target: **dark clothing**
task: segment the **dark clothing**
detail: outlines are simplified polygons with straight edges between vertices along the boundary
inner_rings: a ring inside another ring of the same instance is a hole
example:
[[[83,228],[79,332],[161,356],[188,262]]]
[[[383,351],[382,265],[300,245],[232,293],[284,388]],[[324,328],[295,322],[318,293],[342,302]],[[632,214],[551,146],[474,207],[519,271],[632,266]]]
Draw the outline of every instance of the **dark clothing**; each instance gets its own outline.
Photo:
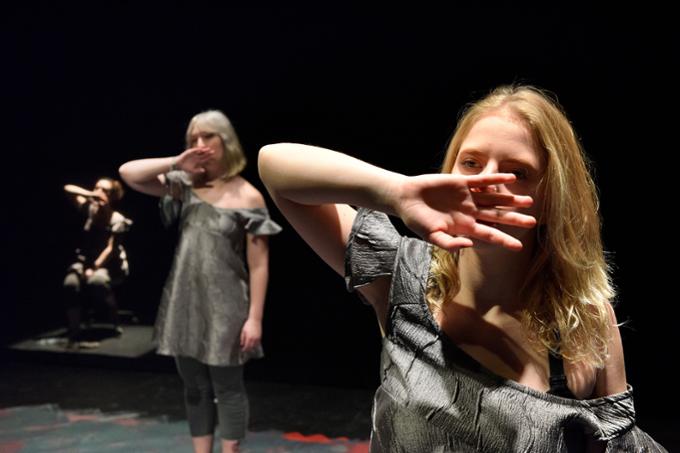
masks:
[[[103,227],[93,220],[93,203],[88,203],[82,207],[88,216],[85,222],[76,253],[76,260],[86,268],[92,268],[96,260],[108,245],[111,238],[113,238],[113,250],[101,267],[107,269],[114,285],[129,275],[129,266],[125,249],[122,244],[123,235],[129,231],[133,222],[115,210],[112,214],[109,222]]]
[[[175,357],[176,365],[184,384],[185,402],[191,435],[193,437],[213,435],[217,421],[219,421],[221,439],[238,440],[245,438],[248,417],[248,402],[243,381],[243,366],[232,366],[226,367],[208,366],[194,359],[183,357]]]
[[[91,302],[97,308],[105,307],[109,319],[116,328],[119,324],[117,304],[113,288],[122,282],[129,274],[129,268],[126,252],[122,244],[123,234],[129,231],[132,221],[115,210],[111,215],[111,219],[104,225],[100,225],[96,220],[97,208],[92,202],[82,205],[87,216],[80,239],[79,246],[76,250],[76,261],[69,266],[63,284],[68,323],[68,335],[70,340],[76,341],[80,333],[81,310]],[[113,238],[113,249],[99,268],[94,269],[95,261],[107,247]],[[93,269],[93,274],[88,277],[84,274],[87,269]]]

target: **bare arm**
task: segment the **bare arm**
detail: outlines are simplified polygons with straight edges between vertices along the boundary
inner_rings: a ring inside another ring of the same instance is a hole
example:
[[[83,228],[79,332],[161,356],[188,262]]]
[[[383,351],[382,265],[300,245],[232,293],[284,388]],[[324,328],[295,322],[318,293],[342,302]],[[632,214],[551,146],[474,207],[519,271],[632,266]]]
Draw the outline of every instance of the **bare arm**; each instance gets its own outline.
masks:
[[[604,367],[597,372],[595,387],[592,397],[596,398],[624,392],[627,388],[623,350],[620,332],[618,327],[615,313],[613,307],[609,304],[610,324],[611,332],[608,347],[609,356]],[[597,441],[593,439],[589,439],[586,445],[586,453],[603,453],[606,451],[607,441]]]
[[[94,268],[96,269],[102,267],[106,262],[110,256],[114,248],[115,242],[114,236],[111,235],[108,241],[106,247],[102,251],[97,258],[94,263]]]
[[[162,196],[168,193],[165,183],[164,174],[174,169],[184,171],[190,174],[195,174],[205,172],[204,166],[214,153],[210,148],[204,147],[195,147],[186,150],[177,156],[135,160],[127,162],[119,168],[119,172],[122,179],[132,188],[140,192],[154,196]]]
[[[322,148],[296,144],[278,144],[262,147],[259,158],[260,175],[276,204],[294,228],[325,262],[342,276],[344,272],[344,251],[356,212],[348,204],[365,207],[400,216],[411,229],[425,239],[449,250],[472,245],[471,237],[499,244],[512,249],[522,249],[519,241],[495,228],[477,223],[476,219],[526,227],[534,226],[535,218],[504,209],[499,211],[496,206],[524,207],[531,204],[532,198],[492,193],[474,193],[469,189],[515,181],[515,175],[499,174],[467,176],[455,175],[426,175],[410,177],[387,171],[346,155]],[[379,285],[371,284],[361,289],[362,294],[372,303],[386,295],[386,287],[376,290]]]
[[[623,349],[620,332],[613,307],[609,305],[610,318],[611,322],[610,326],[611,332],[608,347],[608,351],[609,355],[603,369],[598,370],[593,398],[594,397],[600,397],[614,394],[624,392],[627,388]]]
[[[76,185],[70,184],[64,185],[64,191],[67,193],[77,206],[79,208],[86,204],[89,198],[98,197],[98,196],[95,192],[88,190]]]
[[[262,330],[262,322],[268,279],[268,261],[269,255],[268,240],[268,236],[256,236],[248,234],[246,239],[247,243],[246,248],[246,252],[249,271],[250,287],[250,305],[248,317],[242,330],[241,339],[241,346],[244,351],[250,350],[259,344],[261,340]]]
[[[167,190],[163,182],[161,175],[170,171],[176,157],[163,157],[161,158],[154,158],[135,160],[124,163],[119,169],[119,173],[122,179],[133,189],[146,194],[159,197],[167,194]]]
[[[356,213],[348,204],[368,207],[388,212],[393,211],[386,201],[389,197],[386,193],[400,175],[383,170],[346,155],[325,149],[310,146],[293,144],[266,145],[260,152],[259,159],[260,175],[274,201],[295,229],[320,257],[340,275],[344,275],[344,252],[347,239]]]
[[[303,145],[289,144],[266,145],[260,152],[258,163],[261,177],[274,201],[290,223],[315,252],[333,269],[340,275],[344,275],[344,255],[347,242],[356,213],[348,204],[363,206],[390,212],[391,208],[385,200],[389,198],[386,193],[401,176],[373,166],[346,155],[325,149]],[[367,285],[360,290],[372,304],[379,299],[387,299],[387,286],[383,284],[383,290],[375,292],[374,285]]]

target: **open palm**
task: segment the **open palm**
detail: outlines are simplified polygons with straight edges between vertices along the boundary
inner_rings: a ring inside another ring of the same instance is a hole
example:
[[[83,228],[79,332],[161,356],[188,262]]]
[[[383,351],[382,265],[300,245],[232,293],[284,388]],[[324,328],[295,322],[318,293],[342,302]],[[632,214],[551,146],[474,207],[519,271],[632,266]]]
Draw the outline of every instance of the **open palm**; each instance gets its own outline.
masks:
[[[494,223],[529,228],[533,227],[536,222],[534,217],[517,212],[512,208],[529,207],[533,201],[530,197],[489,191],[489,187],[499,184],[508,184],[514,182],[516,177],[512,174],[493,174],[468,176],[448,174],[430,174],[408,178],[401,186],[396,209],[397,213],[408,227],[422,238],[442,248],[452,251],[461,247],[469,247],[473,245],[472,238],[503,246],[512,250],[521,250],[522,246],[520,241],[508,234],[494,227]]]

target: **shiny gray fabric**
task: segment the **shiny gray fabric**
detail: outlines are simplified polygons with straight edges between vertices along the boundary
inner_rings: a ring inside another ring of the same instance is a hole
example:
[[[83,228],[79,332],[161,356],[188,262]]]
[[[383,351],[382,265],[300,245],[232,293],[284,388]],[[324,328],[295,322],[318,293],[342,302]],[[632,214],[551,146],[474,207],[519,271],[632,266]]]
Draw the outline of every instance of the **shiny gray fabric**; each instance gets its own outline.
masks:
[[[390,304],[381,360],[381,384],[375,395],[372,421],[371,452],[547,452],[582,452],[586,435],[609,441],[607,451],[661,452],[666,451],[635,426],[632,388],[622,393],[592,400],[574,400],[539,392],[497,375],[483,367],[460,349],[438,328],[424,299],[431,255],[431,246],[420,240],[400,236],[385,214],[360,208],[354,223],[346,254],[346,283],[350,292],[380,276],[391,276]]]
[[[172,267],[164,288],[155,326],[154,337],[158,344],[157,353],[165,355],[191,357],[207,365],[224,366],[242,365],[249,359],[263,357],[261,346],[246,354],[240,351],[240,334],[249,312],[249,278],[246,261],[245,239],[247,233],[255,235],[275,235],[282,229],[269,218],[266,208],[246,209],[229,209],[217,208],[199,199],[181,174],[168,174],[168,180],[179,188],[180,197],[176,200],[169,197],[162,198],[160,203],[161,215],[165,224],[170,224],[178,217],[180,234]]]

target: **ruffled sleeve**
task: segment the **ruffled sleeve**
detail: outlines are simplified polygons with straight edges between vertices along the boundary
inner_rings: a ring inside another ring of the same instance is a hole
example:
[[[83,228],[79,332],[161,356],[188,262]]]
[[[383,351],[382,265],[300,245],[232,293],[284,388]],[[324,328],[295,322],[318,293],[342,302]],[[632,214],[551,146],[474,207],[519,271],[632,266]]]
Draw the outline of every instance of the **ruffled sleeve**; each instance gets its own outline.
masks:
[[[269,216],[268,210],[265,208],[258,208],[254,209],[241,210],[241,214],[245,221],[245,230],[252,235],[261,236],[265,236],[278,234],[283,229],[279,225],[272,220]]]
[[[631,429],[624,434],[616,438],[609,441],[607,445],[606,453],[627,452],[662,453],[668,453],[668,450],[657,442],[648,434],[635,425]]]
[[[116,234],[120,234],[127,233],[130,229],[133,223],[132,220],[127,218],[118,212],[116,211],[113,215],[111,219],[111,233]]]
[[[594,425],[598,428],[596,439],[608,441],[606,452],[630,452],[667,453],[666,449],[635,424],[635,412],[632,387],[628,384],[628,389],[623,393],[599,398],[589,401],[590,413],[596,417],[597,421]]]
[[[192,181],[187,173],[183,171],[172,171],[165,174],[166,185],[170,194],[165,195],[159,199],[159,206],[161,221],[166,228],[171,226],[179,219],[183,202],[185,202],[191,189]]]
[[[363,208],[360,208],[356,215],[347,245],[345,256],[345,280],[348,291],[353,291],[357,288],[370,283],[377,278],[383,276],[391,276],[394,269],[401,240],[401,236],[391,222],[386,214]]]

